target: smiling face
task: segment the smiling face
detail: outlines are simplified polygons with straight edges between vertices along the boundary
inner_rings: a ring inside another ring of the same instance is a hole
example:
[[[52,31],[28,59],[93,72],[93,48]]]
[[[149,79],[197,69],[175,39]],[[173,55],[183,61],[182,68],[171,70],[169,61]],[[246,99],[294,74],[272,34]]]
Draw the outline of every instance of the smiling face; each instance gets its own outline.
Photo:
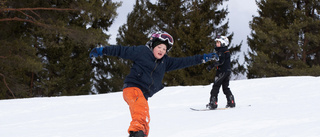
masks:
[[[154,56],[156,59],[160,59],[166,54],[167,48],[165,44],[161,44],[157,45],[157,46],[153,48],[153,52]]]
[[[220,41],[216,41],[216,47],[221,47],[221,42]]]

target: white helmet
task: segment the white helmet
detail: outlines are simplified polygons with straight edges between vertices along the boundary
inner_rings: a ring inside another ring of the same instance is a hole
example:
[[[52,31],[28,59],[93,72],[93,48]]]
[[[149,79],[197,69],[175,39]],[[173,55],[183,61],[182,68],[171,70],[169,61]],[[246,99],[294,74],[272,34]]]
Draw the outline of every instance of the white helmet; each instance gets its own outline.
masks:
[[[218,35],[215,40],[216,41],[220,41],[221,45],[221,47],[224,47],[229,45],[229,41],[227,37],[226,36],[222,36]]]

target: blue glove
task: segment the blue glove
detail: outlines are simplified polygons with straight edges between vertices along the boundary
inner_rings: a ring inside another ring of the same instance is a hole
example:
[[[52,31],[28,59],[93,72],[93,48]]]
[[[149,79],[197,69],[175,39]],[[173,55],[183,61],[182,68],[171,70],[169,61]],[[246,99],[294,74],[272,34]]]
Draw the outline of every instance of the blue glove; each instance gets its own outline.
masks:
[[[219,60],[219,56],[215,53],[207,53],[209,54],[204,54],[203,57],[203,61],[204,63],[209,61],[212,60],[217,60],[215,61]]]
[[[103,55],[102,50],[103,52],[103,47],[99,47],[92,49],[89,55],[90,58],[95,57],[102,56]]]

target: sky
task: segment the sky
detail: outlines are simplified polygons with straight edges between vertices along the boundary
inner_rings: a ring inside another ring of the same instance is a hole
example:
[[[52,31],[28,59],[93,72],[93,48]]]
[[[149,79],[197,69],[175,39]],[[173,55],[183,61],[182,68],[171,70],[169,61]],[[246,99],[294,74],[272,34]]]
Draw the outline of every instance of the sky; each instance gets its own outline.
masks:
[[[229,32],[234,32],[234,39],[231,44],[240,44],[241,41],[243,41],[243,46],[241,50],[243,52],[247,52],[248,50],[247,40],[247,36],[251,36],[250,35],[251,30],[249,26],[249,22],[252,21],[252,17],[254,16],[258,16],[258,14],[257,10],[258,10],[255,0],[229,0],[226,4],[228,7],[230,13],[228,15],[229,21],[229,25],[230,27]]]
[[[251,21],[253,15],[256,16],[258,15],[257,10],[257,6],[255,2],[255,0],[230,0],[227,2],[225,2],[223,6],[228,6],[229,13],[227,18],[229,19],[229,32],[234,32],[234,38],[231,44],[232,45],[240,44],[241,40],[243,45],[241,51],[242,52],[247,52],[248,50],[247,42],[247,38],[250,34],[251,30],[249,27],[249,21]],[[111,35],[109,42],[111,44],[116,44],[116,39],[119,27],[124,24],[126,23],[128,13],[132,12],[134,4],[135,4],[135,0],[113,0],[114,2],[118,2],[122,1],[122,6],[117,9],[118,16],[115,20],[108,33],[108,34],[112,34]],[[240,62],[244,62],[244,60],[243,53],[240,53]],[[154,4],[156,0],[151,0]]]
[[[149,137],[319,137],[320,133],[320,101],[317,100],[320,98],[320,77],[302,76],[293,76],[289,77],[281,77],[265,78],[230,81],[230,88],[235,98],[236,107],[225,110],[201,111],[194,111],[189,108],[197,108],[202,109],[208,103],[212,84],[208,85],[190,86],[178,86],[166,87],[148,100],[150,111],[150,132]],[[76,96],[48,97],[44,97],[21,99],[0,100],[0,129],[1,137],[128,137],[127,130],[130,124],[131,118],[129,108],[123,99],[122,92],[104,94]],[[226,98],[221,90],[218,99],[218,107],[223,108],[226,104]]]

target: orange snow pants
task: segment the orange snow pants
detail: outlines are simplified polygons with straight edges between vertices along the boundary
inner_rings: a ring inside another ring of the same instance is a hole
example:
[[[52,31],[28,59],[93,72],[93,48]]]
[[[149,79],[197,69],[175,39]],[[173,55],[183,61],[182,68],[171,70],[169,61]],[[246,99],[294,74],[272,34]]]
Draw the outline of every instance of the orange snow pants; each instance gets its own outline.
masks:
[[[128,131],[130,135],[130,131],[138,131],[142,130],[148,137],[149,129],[149,121],[150,123],[149,108],[148,103],[144,96],[142,92],[139,88],[135,87],[130,87],[123,89],[123,97],[129,106],[130,111],[132,119]]]

